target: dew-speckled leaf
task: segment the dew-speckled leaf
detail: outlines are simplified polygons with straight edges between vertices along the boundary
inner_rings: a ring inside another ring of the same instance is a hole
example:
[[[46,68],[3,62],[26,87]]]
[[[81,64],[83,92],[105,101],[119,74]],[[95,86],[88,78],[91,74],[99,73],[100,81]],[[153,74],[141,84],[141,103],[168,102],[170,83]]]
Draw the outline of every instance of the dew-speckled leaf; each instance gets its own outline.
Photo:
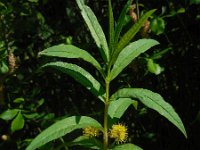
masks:
[[[84,128],[89,126],[91,127],[100,128],[98,129],[102,130],[102,128],[101,124],[92,118],[84,116],[73,116],[61,120],[55,123],[40,133],[31,143],[26,149],[27,150],[34,150],[51,141],[59,138],[77,129],[79,129]]]
[[[166,118],[172,123],[183,133],[185,137],[187,137],[187,133],[186,132],[183,124],[180,118],[171,105],[165,101],[164,100],[160,94],[152,92],[152,91],[146,89],[138,88],[125,88],[116,92],[112,97],[113,98],[117,100],[119,98],[130,98],[139,100],[141,102],[148,107],[156,111],[160,114]]]
[[[117,46],[113,54],[111,62],[113,64],[115,61],[117,57],[124,47],[128,44],[129,44],[129,43],[140,29],[148,18],[155,12],[155,10],[151,10],[149,11],[143,15],[141,17],[128,31],[124,34],[117,45]]]
[[[50,67],[58,70],[69,75],[84,86],[96,96],[101,100],[103,101],[104,90],[100,83],[88,72],[84,69],[76,65],[71,63],[61,62],[50,62],[52,63],[48,63],[42,67]]]
[[[128,143],[129,144],[124,144],[115,146],[113,149],[110,150],[143,150],[143,149],[136,145]]]
[[[111,75],[110,76],[111,80],[112,80],[127,66],[133,61],[133,59],[140,55],[142,53],[143,53],[152,47],[158,44],[159,44],[156,40],[150,39],[141,39],[131,43],[122,50],[116,60],[111,71]]]
[[[95,41],[97,45],[100,50],[101,55],[105,62],[108,62],[109,60],[109,51],[108,46],[105,35],[95,15],[91,9],[87,6],[84,4],[84,0],[76,0],[77,3],[81,11],[81,13],[91,33],[91,34]]]
[[[89,137],[87,136],[81,136],[75,139],[71,142],[67,144],[67,145],[71,147],[77,145],[87,148],[92,149],[96,149],[100,150],[103,149],[103,145],[98,139]]]
[[[90,63],[95,67],[101,72],[102,72],[102,69],[100,65],[95,58],[86,51],[79,48],[73,45],[58,44],[60,45],[53,46],[44,50],[39,53],[41,55],[57,57],[66,58],[79,58],[84,60],[85,61]]]

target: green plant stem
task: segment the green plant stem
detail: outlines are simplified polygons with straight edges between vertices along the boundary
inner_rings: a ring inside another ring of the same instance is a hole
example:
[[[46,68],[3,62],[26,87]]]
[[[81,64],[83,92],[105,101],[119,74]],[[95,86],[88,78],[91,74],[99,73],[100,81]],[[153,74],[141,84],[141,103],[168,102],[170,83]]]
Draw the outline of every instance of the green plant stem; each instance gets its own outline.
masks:
[[[104,150],[107,150],[108,146],[108,114],[109,100],[109,87],[110,81],[106,78],[105,82],[106,84],[106,97],[105,102],[104,117],[104,131],[103,142],[104,140],[103,144]]]

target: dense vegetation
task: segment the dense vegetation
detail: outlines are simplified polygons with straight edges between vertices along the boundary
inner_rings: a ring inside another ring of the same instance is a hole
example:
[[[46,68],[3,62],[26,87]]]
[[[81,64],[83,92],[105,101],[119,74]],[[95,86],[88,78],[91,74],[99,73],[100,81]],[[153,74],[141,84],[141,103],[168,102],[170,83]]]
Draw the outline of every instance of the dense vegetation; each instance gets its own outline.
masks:
[[[97,52],[95,44],[81,17],[79,9],[75,1],[64,0],[51,1],[53,0],[21,0],[17,1],[13,0],[0,0],[0,7],[0,109],[0,114],[9,109],[9,115],[0,118],[0,132],[1,138],[0,145],[0,149],[25,149],[31,140],[43,130],[56,121],[65,116],[80,115],[86,115],[102,120],[103,108],[104,107],[102,103],[70,77],[50,69],[43,71],[40,67],[50,59],[38,56],[39,52],[51,46],[62,43],[75,45],[87,50],[96,58],[101,62],[100,56]],[[142,14],[146,11],[152,9],[158,9],[150,19],[151,33],[141,31],[136,38],[149,37],[155,39],[161,43],[156,49],[149,51],[133,61],[129,66],[118,78],[112,87],[111,92],[123,87],[140,87],[150,89],[159,93],[171,104],[172,104],[182,119],[188,134],[188,139],[186,139],[169,123],[162,117],[139,103],[138,109],[133,112],[129,108],[121,120],[128,128],[129,136],[128,141],[132,141],[145,149],[171,150],[182,149],[191,150],[200,149],[199,139],[200,135],[200,106],[199,95],[200,53],[200,45],[199,41],[200,35],[200,9],[198,0],[184,1],[162,1],[158,2],[141,0],[139,3],[139,13]],[[88,5],[93,9],[105,33],[108,33],[108,24],[107,1],[88,1]],[[125,0],[117,0],[113,1],[114,15],[116,19],[126,2]],[[95,71],[93,67],[82,61],[75,62],[81,65],[98,78],[100,75]],[[131,12],[127,15],[127,29],[133,22]],[[75,138],[78,133],[74,133],[69,136],[64,137],[66,141],[70,138]],[[53,143],[55,147],[63,142],[59,140]],[[97,112],[98,108],[102,108],[102,112]],[[70,60],[71,63],[76,60]]]

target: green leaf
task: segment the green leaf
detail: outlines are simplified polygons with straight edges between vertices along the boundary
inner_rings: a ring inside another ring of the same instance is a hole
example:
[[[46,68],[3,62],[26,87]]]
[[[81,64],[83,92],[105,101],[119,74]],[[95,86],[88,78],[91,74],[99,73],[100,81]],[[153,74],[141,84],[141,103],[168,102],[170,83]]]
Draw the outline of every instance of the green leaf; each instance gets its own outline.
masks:
[[[185,13],[186,9],[185,11],[185,8],[181,8],[177,10],[177,14]]]
[[[30,2],[37,3],[39,1],[37,0],[27,0]]]
[[[8,73],[9,69],[7,65],[4,61],[1,61],[0,64],[0,74],[4,74]]]
[[[151,10],[149,11],[142,16],[129,30],[125,33],[119,42],[116,48],[116,49],[113,54],[111,62],[113,64],[115,61],[118,55],[122,50],[133,38],[143,25],[148,18],[149,17],[155,12],[155,10]]]
[[[163,57],[163,55],[164,55],[173,49],[170,47],[166,48],[165,49],[155,53],[149,58],[154,59],[159,59]]]
[[[155,63],[152,59],[148,59],[147,63],[148,71],[156,75],[158,75],[162,72],[164,71],[164,67],[163,69],[159,64]]]
[[[66,58],[79,58],[84,60],[85,61],[90,63],[102,73],[103,73],[103,71],[100,65],[93,56],[91,56],[88,52],[77,47],[73,45],[69,45],[62,44],[54,46],[53,46],[44,50],[43,51],[39,53],[41,55],[57,57]]]
[[[131,4],[133,0],[128,0],[121,13],[118,20],[116,25],[115,36],[115,41],[114,39],[115,43],[116,45],[119,39],[120,35],[120,34],[124,25],[127,11],[128,11]]]
[[[162,18],[158,17],[154,18],[151,22],[151,28],[152,32],[153,32],[157,35],[159,35],[163,33],[165,28],[165,22]]]
[[[200,4],[200,0],[190,0],[190,4]]]
[[[143,103],[143,104],[152,109],[156,111],[160,114],[166,118],[178,128],[184,135],[187,139],[187,134],[185,130],[184,126],[180,118],[173,108],[169,103],[165,102],[163,98],[158,94],[146,89],[136,88],[124,88],[115,93],[115,94],[111,97],[115,99],[122,98],[128,98],[137,99]]]
[[[108,0],[108,5],[109,19],[109,47],[112,53],[113,50],[114,42],[114,20],[112,8],[111,0]]]
[[[122,50],[113,66],[112,71],[111,69],[111,73],[110,77],[112,81],[127,65],[133,61],[133,59],[140,55],[142,53],[143,53],[153,46],[154,46],[160,43],[152,39],[141,39],[131,43]]]
[[[114,118],[121,118],[121,117],[129,106],[132,104],[133,104],[133,100],[130,98],[120,98],[114,101],[111,101],[111,102],[108,109],[108,115],[111,116],[109,117],[113,119]]]
[[[23,103],[24,102],[24,98],[17,98],[12,102],[17,103]]]
[[[0,113],[0,118],[4,120],[11,120],[16,116],[19,111],[20,110],[14,109],[9,109],[5,111],[1,114]]]
[[[133,104],[133,100],[130,98],[120,98],[114,101],[111,101],[108,109],[109,120],[108,123],[109,121],[109,126],[110,126],[121,118],[124,113],[131,104]]]
[[[21,111],[19,111],[18,114],[12,122],[11,125],[11,131],[14,132],[23,128],[24,126],[24,119],[21,113]]]
[[[97,45],[100,50],[101,55],[105,62],[108,62],[109,60],[109,51],[105,35],[96,17],[93,12],[89,7],[84,4],[84,0],[76,0],[77,3],[81,11],[81,13],[91,33],[91,34],[95,41]]]
[[[102,95],[105,93],[103,88],[99,82],[88,72],[82,68],[74,64],[62,62],[52,62],[42,66],[45,67],[51,67],[56,69],[71,76],[72,77],[78,82],[82,84],[84,86],[96,96],[103,101],[103,99]]]
[[[112,150],[142,150],[142,148],[140,148],[140,147],[133,144],[127,143],[129,144],[124,144],[115,146]]]
[[[37,113],[33,113],[29,114],[23,114],[24,117],[28,119],[35,119],[39,117],[40,115]]]
[[[71,146],[69,147],[77,145],[87,148],[94,149],[103,149],[103,147],[102,143],[98,140],[97,139],[85,136],[81,136],[77,138],[68,144],[67,145]]]
[[[34,150],[51,141],[59,138],[77,129],[79,129],[83,128],[88,127],[88,126],[97,128],[101,130],[102,130],[102,128],[101,124],[92,118],[84,116],[72,116],[59,121],[55,123],[46,129],[37,136],[26,149],[27,150]]]

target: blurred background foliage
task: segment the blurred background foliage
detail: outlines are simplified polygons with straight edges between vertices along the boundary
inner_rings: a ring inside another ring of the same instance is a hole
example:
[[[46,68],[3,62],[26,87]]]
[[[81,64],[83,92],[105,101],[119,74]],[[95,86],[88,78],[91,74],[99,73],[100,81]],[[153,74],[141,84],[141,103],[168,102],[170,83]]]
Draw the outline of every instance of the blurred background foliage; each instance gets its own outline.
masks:
[[[77,115],[86,115],[98,118],[102,122],[102,113],[103,105],[92,95],[80,85],[76,83],[73,79],[53,70],[41,71],[40,66],[49,60],[48,58],[42,59],[38,56],[38,52],[53,45],[62,43],[71,44],[71,43],[89,51],[101,62],[94,43],[81,17],[75,1],[71,0],[0,0],[0,115],[0,149],[12,150],[25,148],[32,138],[55,121],[64,116]],[[178,130],[161,116],[139,104],[138,109],[134,111],[128,110],[121,121],[129,127],[129,141],[133,141],[145,149],[160,150],[200,150],[200,145],[199,141],[200,135],[200,0],[184,0],[180,1],[170,0],[159,1],[149,0],[140,0],[138,3],[140,16],[144,10],[157,9],[156,13],[149,20],[148,32],[141,31],[136,38],[146,37],[153,38],[159,41],[161,45],[138,58],[124,71],[119,78],[112,82],[112,90],[130,86],[147,88],[159,93],[170,103],[171,103],[179,114],[185,124],[189,139],[185,139]],[[87,0],[88,4],[94,11],[105,31],[108,31],[107,12],[107,4],[106,0]],[[119,13],[127,0],[115,0],[113,3],[115,19],[119,16]],[[80,65],[87,67],[87,70],[97,77],[99,76],[92,66],[80,61]],[[133,24],[130,12],[127,16],[127,27]],[[61,143],[58,142],[46,146],[55,147]],[[72,138],[77,136],[75,135],[69,137]],[[42,149],[51,149],[46,147]]]

